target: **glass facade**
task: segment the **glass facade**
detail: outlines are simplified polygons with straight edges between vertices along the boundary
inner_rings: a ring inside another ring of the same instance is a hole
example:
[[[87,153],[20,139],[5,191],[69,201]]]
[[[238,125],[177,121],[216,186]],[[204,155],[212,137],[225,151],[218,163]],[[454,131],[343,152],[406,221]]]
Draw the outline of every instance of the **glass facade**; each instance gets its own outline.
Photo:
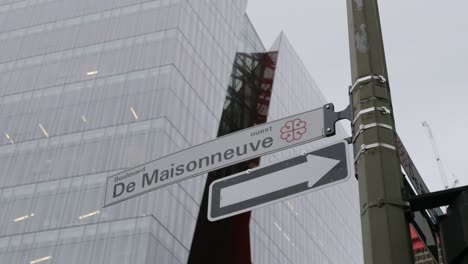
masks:
[[[359,205],[357,180],[351,179],[346,182],[253,211],[250,225],[251,233],[252,257],[252,263],[363,263],[362,254]],[[281,34],[270,49],[278,51],[278,58],[272,90],[272,95],[268,119],[274,120],[312,109],[322,107],[326,101],[285,35]],[[304,151],[344,138],[346,135],[343,128],[338,126],[336,136],[324,139],[264,157],[260,160],[262,165],[274,163],[284,159],[300,155]]]
[[[264,48],[244,11],[248,0],[101,0],[97,1],[51,0],[0,0],[0,263],[187,263],[206,177],[202,176],[160,189],[103,209],[106,178],[126,169],[214,138],[218,129],[233,63],[237,52],[265,52]],[[253,211],[250,223],[251,254],[253,263],[361,263],[359,213],[356,181],[351,181],[282,203]],[[272,120],[321,106],[326,101],[285,38],[282,34],[271,50],[278,51],[278,59],[267,120]],[[288,157],[322,141],[262,158],[260,163],[267,164]],[[342,138],[345,132],[339,129],[338,133]]]

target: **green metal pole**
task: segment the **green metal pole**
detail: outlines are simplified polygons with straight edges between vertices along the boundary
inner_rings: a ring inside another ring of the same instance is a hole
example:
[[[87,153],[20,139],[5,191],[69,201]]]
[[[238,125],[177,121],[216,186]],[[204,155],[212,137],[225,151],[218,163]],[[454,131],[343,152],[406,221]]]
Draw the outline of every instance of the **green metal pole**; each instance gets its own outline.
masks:
[[[364,255],[364,264],[400,264],[413,263],[409,226],[407,215],[408,203],[406,198],[397,147],[392,104],[391,99],[381,31],[377,0],[347,0],[351,68],[353,84],[350,90],[353,119],[352,123],[355,163],[359,184],[362,236]]]

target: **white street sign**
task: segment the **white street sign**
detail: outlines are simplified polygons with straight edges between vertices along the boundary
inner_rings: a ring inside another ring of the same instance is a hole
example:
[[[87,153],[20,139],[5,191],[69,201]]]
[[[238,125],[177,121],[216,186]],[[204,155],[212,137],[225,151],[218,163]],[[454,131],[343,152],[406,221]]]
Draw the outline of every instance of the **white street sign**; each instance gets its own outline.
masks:
[[[273,203],[275,203],[310,191],[319,189],[347,180],[352,172],[350,159],[350,155],[347,142],[343,140],[339,142],[308,153],[302,156],[297,157],[264,167],[256,168],[214,181],[210,186],[209,190],[208,219],[211,221],[215,221]]]
[[[159,188],[237,163],[323,138],[325,134],[324,127],[324,112],[323,107],[293,116],[239,131],[169,155],[107,178],[106,193],[104,206],[108,206]]]

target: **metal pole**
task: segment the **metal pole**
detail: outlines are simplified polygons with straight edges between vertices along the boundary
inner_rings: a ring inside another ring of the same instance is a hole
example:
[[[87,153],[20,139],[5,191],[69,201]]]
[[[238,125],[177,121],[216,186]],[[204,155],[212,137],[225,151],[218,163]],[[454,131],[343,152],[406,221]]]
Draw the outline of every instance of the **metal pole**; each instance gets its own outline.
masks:
[[[353,85],[350,90],[353,118],[352,125],[355,156],[355,165],[358,177],[360,198],[362,235],[364,255],[364,263],[369,264],[400,264],[413,263],[408,219],[406,214],[408,207],[399,160],[391,99],[388,80],[378,9],[377,0],[347,0],[351,66]]]

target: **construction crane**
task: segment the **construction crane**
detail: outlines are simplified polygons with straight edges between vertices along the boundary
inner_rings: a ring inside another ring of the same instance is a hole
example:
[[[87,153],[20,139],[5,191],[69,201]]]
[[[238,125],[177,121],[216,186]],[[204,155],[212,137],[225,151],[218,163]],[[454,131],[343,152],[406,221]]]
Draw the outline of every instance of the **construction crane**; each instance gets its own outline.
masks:
[[[445,189],[448,189],[449,187],[447,178],[443,164],[439,154],[438,148],[434,137],[432,133],[432,130],[429,124],[425,121],[422,121],[422,126],[426,128],[428,132],[429,137],[433,150],[434,154],[438,167],[441,178]],[[452,173],[453,181],[450,187],[451,188],[455,187],[459,182],[457,178]]]

